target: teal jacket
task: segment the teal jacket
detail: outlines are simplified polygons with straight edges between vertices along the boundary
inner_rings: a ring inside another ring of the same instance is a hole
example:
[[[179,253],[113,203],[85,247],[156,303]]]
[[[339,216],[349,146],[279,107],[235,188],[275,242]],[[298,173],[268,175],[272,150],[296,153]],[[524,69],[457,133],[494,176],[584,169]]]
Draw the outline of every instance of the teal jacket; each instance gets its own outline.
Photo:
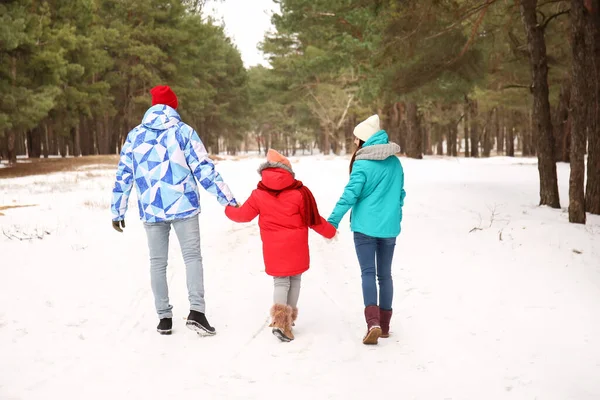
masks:
[[[352,207],[352,213],[350,218],[352,231],[379,238],[388,238],[397,237],[401,232],[402,211],[405,195],[403,169],[399,159],[395,154],[401,149],[396,143],[389,143],[387,133],[382,130],[372,136],[357,153],[349,181],[328,220],[337,229],[342,218]]]

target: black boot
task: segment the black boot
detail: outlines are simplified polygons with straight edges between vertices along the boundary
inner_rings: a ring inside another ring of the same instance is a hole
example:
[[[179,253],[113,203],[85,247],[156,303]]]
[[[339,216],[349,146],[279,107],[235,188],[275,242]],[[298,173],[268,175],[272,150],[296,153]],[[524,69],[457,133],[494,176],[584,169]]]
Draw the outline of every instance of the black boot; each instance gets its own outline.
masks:
[[[205,314],[197,311],[191,310],[189,315],[187,319],[186,326],[190,329],[196,332],[201,335],[212,335],[216,334],[216,330],[210,325],[206,318]]]
[[[158,332],[163,335],[170,335],[172,332],[172,318],[161,318],[159,322],[157,329]]]

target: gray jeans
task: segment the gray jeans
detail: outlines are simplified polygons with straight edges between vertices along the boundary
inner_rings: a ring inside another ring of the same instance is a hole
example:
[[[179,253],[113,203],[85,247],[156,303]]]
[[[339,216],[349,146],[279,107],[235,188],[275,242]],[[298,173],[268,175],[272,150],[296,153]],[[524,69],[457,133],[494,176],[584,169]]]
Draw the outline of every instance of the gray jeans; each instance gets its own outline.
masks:
[[[166,274],[168,261],[169,235],[172,225],[178,238],[186,268],[186,274],[188,294],[190,309],[200,312],[205,312],[203,273],[202,257],[200,247],[200,236],[198,215],[190,218],[154,223],[144,223],[148,241],[150,260],[151,285],[155,301],[155,307],[159,318],[172,318],[172,307],[169,303],[168,287]]]
[[[301,283],[301,274],[287,277],[274,277],[274,304],[285,304],[290,305],[293,309],[297,308],[298,298],[299,298]]]

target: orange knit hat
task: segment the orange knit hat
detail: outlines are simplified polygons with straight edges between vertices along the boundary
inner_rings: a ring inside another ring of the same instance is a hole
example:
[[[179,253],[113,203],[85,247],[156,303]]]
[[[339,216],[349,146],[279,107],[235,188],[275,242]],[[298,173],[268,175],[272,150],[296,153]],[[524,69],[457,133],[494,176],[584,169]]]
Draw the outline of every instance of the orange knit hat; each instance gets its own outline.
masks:
[[[281,163],[287,166],[291,169],[291,164],[289,160],[278,152],[272,149],[269,149],[267,153],[267,161],[271,163]]]

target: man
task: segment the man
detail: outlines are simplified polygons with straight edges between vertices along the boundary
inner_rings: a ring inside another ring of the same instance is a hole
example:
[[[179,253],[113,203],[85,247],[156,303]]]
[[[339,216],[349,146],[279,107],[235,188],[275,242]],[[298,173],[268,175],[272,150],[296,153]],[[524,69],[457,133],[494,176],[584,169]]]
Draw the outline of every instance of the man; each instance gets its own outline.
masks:
[[[152,106],[145,114],[141,123],[129,133],[121,152],[112,199],[113,227],[120,233],[125,226],[124,216],[127,210],[129,196],[134,183],[137,191],[139,212],[146,231],[150,257],[151,284],[159,321],[157,331],[161,334],[172,334],[172,307],[169,303],[166,273],[168,257],[169,235],[172,226],[175,230],[185,262],[190,311],[186,325],[200,334],[213,335],[217,332],[208,322],[205,313],[203,273],[198,216],[200,209],[199,196],[196,180],[223,205],[238,206],[229,188],[215,169],[202,142],[194,129],[182,122],[177,110],[178,100],[174,92],[167,86],[156,86],[150,92],[152,96]]]

